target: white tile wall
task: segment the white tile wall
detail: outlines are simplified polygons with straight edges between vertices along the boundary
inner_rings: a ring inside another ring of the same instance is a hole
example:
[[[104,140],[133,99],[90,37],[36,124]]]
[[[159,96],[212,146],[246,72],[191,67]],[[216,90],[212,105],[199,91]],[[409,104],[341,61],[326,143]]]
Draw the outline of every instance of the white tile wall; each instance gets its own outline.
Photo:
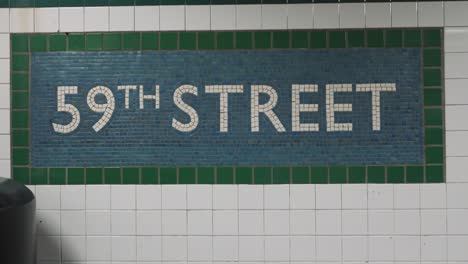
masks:
[[[84,27],[85,31],[109,31],[109,7],[85,7],[84,10]]]
[[[196,6],[198,5],[189,5],[191,6],[186,6],[186,15],[185,24],[186,30],[210,30],[210,6],[206,5]]]
[[[57,32],[59,29],[59,8],[42,8],[38,9],[35,9],[35,15],[34,19],[35,23],[34,24],[35,32]]]

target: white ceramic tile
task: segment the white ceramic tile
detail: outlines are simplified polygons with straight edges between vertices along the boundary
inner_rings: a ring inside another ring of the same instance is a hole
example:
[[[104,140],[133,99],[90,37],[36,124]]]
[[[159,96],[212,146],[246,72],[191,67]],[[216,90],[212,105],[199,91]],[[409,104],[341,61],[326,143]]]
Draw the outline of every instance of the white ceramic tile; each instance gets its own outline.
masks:
[[[444,46],[445,52],[468,52],[468,28],[466,27],[446,27],[444,31]]]
[[[367,222],[368,216],[366,210],[343,210],[342,213],[342,233],[345,235],[362,235],[367,233],[367,227],[368,229]]]
[[[340,261],[342,257],[342,242],[340,237],[338,236],[317,236],[316,239],[316,248],[317,252],[316,253],[317,261]]]
[[[136,207],[136,194],[135,189],[136,191],[135,185],[111,185],[111,208],[114,209],[118,210],[135,209]]]
[[[84,8],[82,7],[61,7],[59,10],[59,22],[60,32],[80,32],[84,30]]]
[[[420,207],[420,198],[419,185],[415,184],[395,184],[394,187],[394,208],[397,209],[416,209]]]
[[[135,29],[135,11],[134,6],[120,6],[116,7],[113,6],[109,7],[110,27],[110,31],[134,31]]]
[[[287,23],[288,29],[309,29],[313,28],[313,9],[314,9],[312,4],[292,4],[288,5],[288,19]]]
[[[393,210],[369,210],[368,213],[368,226],[369,234],[374,235],[378,235],[393,234],[394,230],[394,214]]]
[[[9,75],[10,69],[10,60],[8,59],[0,59],[0,83],[10,83],[10,73]]]
[[[265,210],[264,215],[264,225],[265,234],[270,235],[288,235],[290,232],[289,228],[290,224],[290,218],[289,211],[287,210]]]
[[[342,208],[345,209],[367,209],[367,185],[361,184],[343,184],[342,187]]]
[[[85,209],[85,196],[86,190],[84,185],[62,185],[64,186],[60,186],[61,190],[61,209],[64,210],[76,210]]]
[[[444,15],[445,21],[445,26],[468,26],[468,18],[466,15],[468,12],[468,2],[461,1],[453,2],[448,1],[444,3],[445,5],[444,11],[445,11]]]
[[[11,165],[10,160],[0,160],[0,173],[2,173],[2,177],[7,178],[11,178]],[[0,95],[1,97],[1,92]]]
[[[211,30],[234,30],[236,27],[236,6],[234,5],[212,5],[211,8]]]
[[[166,261],[186,261],[187,259],[187,237],[183,236],[163,236],[162,241],[162,258],[163,262]]]
[[[242,261],[263,261],[264,259],[264,241],[263,237],[257,236],[240,236],[239,239],[239,260]]]
[[[468,227],[466,224],[468,220],[468,210],[466,209],[451,209],[447,210],[447,230],[448,234],[454,235],[458,235],[462,234],[467,235],[468,233]]]
[[[131,210],[119,211],[115,210],[111,212],[111,234],[115,236],[131,235],[135,235],[136,233],[136,215],[135,211]]]
[[[101,210],[110,209],[110,199],[111,195],[110,194],[111,186],[109,185],[86,185],[86,207],[88,210],[93,209]],[[118,200],[115,201],[118,202]]]
[[[85,7],[84,10],[85,31],[109,31],[109,7]]]
[[[393,185],[370,184],[368,186],[368,208],[371,209],[389,209],[393,208]]]
[[[136,237],[134,236],[113,236],[111,240],[112,242],[112,252],[111,257],[112,261],[136,261]]]
[[[404,235],[416,235],[420,234],[420,228],[421,230],[420,223],[421,219],[420,218],[420,211],[418,210],[395,210],[394,213],[395,220],[394,221],[395,230],[395,234]]]
[[[390,27],[391,23],[391,13],[390,9],[391,9],[390,3],[366,3],[366,27],[369,28]]]
[[[59,210],[60,208],[60,186],[50,185],[40,185],[36,186],[36,206],[37,210]]]
[[[185,30],[185,7],[181,5],[175,6],[163,5],[165,6],[160,6],[160,30],[163,31],[170,31]]]
[[[466,139],[468,135],[468,131],[446,131],[446,155],[447,157],[456,156],[468,156],[468,141],[464,140]]]
[[[186,185],[163,185],[162,188],[162,209],[186,209],[187,207],[187,189]]]
[[[188,239],[188,260],[191,261],[204,261],[208,262],[212,260],[213,248],[213,238],[210,236],[189,236]]]
[[[468,171],[468,157],[447,157],[446,160],[446,178],[447,182],[468,182],[468,175],[463,172]]]
[[[84,236],[62,236],[61,239],[61,250],[62,248],[61,255],[62,261],[81,261],[86,259],[86,241]]]
[[[446,260],[447,258],[447,237],[445,236],[422,236],[421,239],[421,259],[424,261],[437,261]]]
[[[335,184],[322,184],[320,185],[316,185],[316,208],[319,209],[341,209],[341,185]]]
[[[161,235],[162,233],[161,228],[162,230],[162,222],[161,211],[157,210],[152,210],[150,211],[137,211],[137,219],[136,217],[137,225],[137,235]]]
[[[4,159],[6,160],[10,158],[10,153],[9,146],[11,145],[10,142],[10,135],[9,135],[3,134],[5,135],[0,135],[0,159]],[[3,113],[1,112],[10,112],[7,110],[0,110],[0,115],[1,117]]]
[[[422,1],[418,2],[418,26],[423,27],[430,27],[443,26],[444,23],[443,18],[443,2],[439,1],[435,2],[420,2]]]
[[[339,19],[340,24],[340,28],[364,28],[365,24],[365,7],[364,3],[342,3],[344,4],[340,4]]]
[[[285,236],[269,236],[265,237],[265,259],[267,262],[270,261],[275,261],[275,263],[278,261],[288,261],[289,259],[290,254],[289,243],[289,237]]]
[[[394,256],[393,251],[394,253],[394,247],[393,238],[389,236],[371,236],[368,241],[369,247],[369,258],[372,262],[377,260],[382,261],[392,261]]]
[[[415,2],[394,2],[391,6],[391,17],[392,27],[416,27],[418,23],[417,18],[417,3]]]
[[[365,261],[367,258],[367,237],[363,236],[344,236],[342,241],[343,245],[343,260],[346,261]]]
[[[289,185],[265,185],[264,189],[265,205],[265,209],[289,209]]]
[[[0,32],[3,33],[9,33],[10,29],[10,10],[7,8],[1,8],[0,11]]]
[[[445,70],[446,78],[468,78],[468,70],[465,66],[468,59],[468,53],[445,53],[445,65],[446,69]]]
[[[64,235],[77,236],[81,235],[85,235],[86,226],[85,211],[83,210],[81,211],[61,211],[61,234]]]
[[[106,236],[111,234],[111,216],[110,211],[106,210],[88,210],[86,213],[86,234],[89,236]]]
[[[239,30],[244,30],[261,29],[262,27],[262,6],[260,5],[239,5],[237,6],[236,7],[236,29]]]
[[[446,185],[444,184],[421,184],[420,186],[421,198],[421,208],[430,209],[446,208]]]
[[[447,131],[454,130],[454,131],[459,130],[468,130],[468,122],[465,122],[466,118],[466,116],[468,113],[468,105],[448,105],[450,106],[446,106],[445,110],[446,124],[446,129]]]
[[[238,189],[239,201],[239,209],[263,209],[264,207],[264,190],[263,185],[239,185]]]
[[[260,235],[264,234],[264,216],[263,211],[259,210],[240,210],[239,213],[239,234],[242,235]]]
[[[262,29],[285,29],[287,28],[287,24],[288,10],[285,5],[281,4],[265,4],[261,5],[262,9]]]
[[[238,237],[236,236],[214,236],[213,239],[213,260],[218,261],[233,261],[238,260],[238,252],[239,244]]]
[[[162,237],[160,236],[151,236],[145,235],[147,236],[138,236],[137,239],[137,260],[140,261],[157,261],[161,260],[162,256]]]
[[[324,4],[322,5],[315,5],[314,8],[314,13],[313,17],[314,21],[313,24],[314,28],[318,29],[331,28],[339,28],[339,5],[337,4]]]
[[[0,84],[0,109],[9,109],[10,107],[10,85],[8,84]],[[9,47],[9,44],[8,45]]]
[[[213,214],[211,210],[197,210],[193,211],[188,211],[188,217],[187,221],[188,225],[188,235],[212,235],[213,223]]]
[[[294,261],[310,261],[308,262],[315,260],[316,254],[315,250],[316,246],[316,237],[314,236],[291,236],[290,238],[291,260]]]
[[[135,6],[135,30],[138,31],[157,31],[160,29],[159,25],[159,21],[160,11],[159,6]]]
[[[61,242],[60,244],[61,237],[59,236],[38,236],[37,239],[37,259],[40,260],[52,260],[56,261],[60,260],[60,253],[61,251],[60,246]]]
[[[416,236],[397,236],[393,238],[394,244],[395,255],[394,257],[395,261],[420,261],[420,237]]]
[[[213,209],[226,209],[224,210],[233,209],[237,209],[238,207],[238,186],[236,185],[213,185]]]
[[[162,211],[162,234],[165,235],[186,235],[187,233],[187,211]]]
[[[148,210],[161,209],[161,185],[137,185],[136,188],[136,204],[137,202],[136,208],[139,210]]]
[[[0,153],[0,158],[3,159],[9,159],[10,157],[10,152],[9,148],[10,140],[8,134],[10,134],[9,127],[5,126],[1,126],[3,127],[0,127],[0,134],[2,135],[0,141],[1,146],[4,147]],[[0,109],[0,118],[1,122],[10,122],[10,113],[9,109]]]
[[[60,227],[61,223],[60,218],[60,211],[56,210],[37,210],[36,214],[37,234],[40,235],[60,235]]]
[[[466,79],[446,79],[445,82],[445,104],[448,105],[464,104],[468,104],[468,78]]]
[[[458,209],[463,209],[468,208],[468,183],[449,183],[445,186],[447,186],[447,208]]]
[[[34,9],[32,8],[11,8],[10,11],[10,32],[22,32],[20,33],[34,32]]]
[[[230,210],[222,210],[218,211],[213,211],[213,234],[216,235],[237,235],[238,233],[238,211]]]
[[[316,208],[315,203],[315,185],[305,184],[304,185],[300,184],[295,184],[297,185],[290,185],[290,208],[293,209],[314,209]]]
[[[188,185],[187,188],[187,200],[188,202],[187,207],[189,210],[192,209],[212,209],[212,205],[213,201],[212,198],[213,194],[213,190],[212,185]]]
[[[291,210],[290,213],[290,234],[293,235],[314,235],[315,233],[315,226],[316,214],[315,210]]]
[[[89,261],[109,261],[111,258],[111,238],[107,236],[88,236],[86,239],[86,255],[87,255],[86,259]]]
[[[187,5],[185,11],[186,18],[185,20],[186,26],[185,24],[186,30],[210,30],[211,25],[210,20],[210,6],[208,5]]]
[[[319,235],[337,235],[341,234],[341,225],[342,227],[341,211],[337,210],[317,210],[316,213],[316,234]]]
[[[35,21],[34,28],[35,26],[35,32],[57,32],[59,29],[59,8],[36,8],[34,17]]]
[[[449,236],[447,237],[448,251],[447,253],[449,262],[450,261],[461,261],[465,262],[468,258],[468,251],[466,250],[466,246],[468,243],[468,236],[464,235],[462,236]]]

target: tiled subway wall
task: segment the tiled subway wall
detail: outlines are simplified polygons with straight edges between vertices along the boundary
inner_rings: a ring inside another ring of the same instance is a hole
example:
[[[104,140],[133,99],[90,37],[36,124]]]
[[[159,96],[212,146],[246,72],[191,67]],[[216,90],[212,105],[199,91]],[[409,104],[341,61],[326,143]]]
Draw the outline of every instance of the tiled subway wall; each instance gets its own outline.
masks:
[[[452,2],[416,2],[297,4],[116,6],[87,6],[57,7],[53,4],[46,8],[0,8],[0,117],[3,122],[0,128],[0,166],[3,176],[9,177],[12,173],[10,148],[12,144],[10,125],[13,105],[19,102],[10,102],[10,85],[13,81],[10,69],[13,59],[10,54],[10,33],[33,33],[161,31],[194,31],[367,29],[396,28],[404,30],[412,28],[443,28],[444,104],[445,174],[444,183],[400,184],[357,184],[203,185],[83,185],[84,181],[79,181],[72,185],[29,185],[37,196],[38,250],[38,264],[167,263],[387,263],[464,263],[468,261],[468,254],[465,248],[468,243],[468,177],[466,173],[468,156],[468,129],[466,124],[468,72],[468,1]],[[59,184],[64,183],[50,181],[58,173],[48,171],[47,182]]]

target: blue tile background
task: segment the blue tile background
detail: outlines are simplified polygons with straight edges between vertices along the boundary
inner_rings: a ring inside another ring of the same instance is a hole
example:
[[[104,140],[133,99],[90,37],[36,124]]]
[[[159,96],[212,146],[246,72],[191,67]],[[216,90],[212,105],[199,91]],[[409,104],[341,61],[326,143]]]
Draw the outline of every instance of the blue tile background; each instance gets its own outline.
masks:
[[[423,101],[421,85],[421,49],[392,49],[289,50],[241,51],[175,51],[153,52],[79,52],[33,53],[31,65],[32,166],[37,167],[72,166],[174,166],[195,165],[199,166],[248,165],[358,165],[423,164]],[[325,103],[325,83],[368,83],[396,82],[397,92],[383,92],[381,103],[381,131],[372,131],[371,93],[356,93],[353,84],[353,93],[335,93],[335,103],[353,103],[353,113],[337,113],[337,122],[353,122],[353,132],[326,132]],[[287,133],[278,133],[263,114],[260,118],[260,133],[250,132],[250,87],[253,83],[270,85],[278,92],[279,100],[274,110],[286,128]],[[319,113],[301,113],[301,122],[319,122],[321,132],[291,132],[291,86],[293,84],[319,84],[319,93],[301,95],[302,103],[319,103]],[[107,126],[97,133],[91,128],[102,114],[92,112],[86,104],[88,90],[97,85],[104,85],[112,90],[116,99],[116,111]],[[79,95],[67,95],[66,102],[77,106],[81,114],[81,124],[73,133],[64,135],[53,132],[51,122],[67,124],[70,120],[69,114],[57,112],[56,87],[60,85],[75,85],[79,87]],[[171,126],[173,116],[182,122],[188,122],[188,116],[173,105],[172,96],[175,89],[184,83],[198,87],[198,97],[184,94],[184,100],[197,110],[200,120],[198,128],[190,133],[179,132]],[[219,94],[204,94],[204,85],[244,84],[244,93],[229,95],[229,133],[219,133]],[[144,84],[146,94],[152,93],[155,83],[161,86],[161,108],[155,111],[153,102],[146,100],[144,111],[138,108],[138,91],[131,93],[130,110],[124,108],[124,91],[117,91],[117,85],[135,85]]]

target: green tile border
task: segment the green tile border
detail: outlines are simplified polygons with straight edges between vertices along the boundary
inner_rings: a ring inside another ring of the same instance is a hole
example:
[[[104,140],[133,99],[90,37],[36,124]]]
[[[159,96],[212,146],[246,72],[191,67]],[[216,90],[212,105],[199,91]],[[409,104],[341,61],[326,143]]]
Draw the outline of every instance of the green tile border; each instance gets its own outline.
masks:
[[[436,183],[445,182],[445,143],[443,66],[443,28],[406,28],[404,29],[365,29],[331,30],[250,31],[151,32],[75,33],[71,34],[53,33],[48,34],[20,33],[11,34],[11,138],[12,175],[14,179],[26,184],[308,184],[381,183]],[[263,50],[276,49],[352,49],[355,48],[420,48],[423,56],[421,72],[421,95],[423,99],[424,148],[425,162],[419,165],[393,164],[382,166],[331,166],[225,167],[126,167],[102,168],[35,168],[31,166],[29,96],[30,60],[31,52],[103,51],[142,50],[192,50],[259,49]],[[135,0],[139,3],[148,3],[153,1]]]

